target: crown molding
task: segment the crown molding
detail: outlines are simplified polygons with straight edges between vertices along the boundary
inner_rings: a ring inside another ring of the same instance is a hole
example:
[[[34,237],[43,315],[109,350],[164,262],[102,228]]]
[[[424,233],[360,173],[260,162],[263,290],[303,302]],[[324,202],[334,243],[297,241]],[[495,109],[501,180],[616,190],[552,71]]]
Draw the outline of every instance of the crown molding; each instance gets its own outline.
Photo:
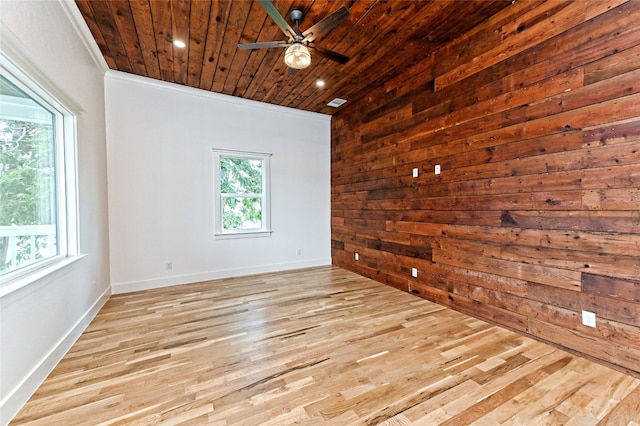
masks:
[[[169,91],[180,93],[185,95],[194,96],[240,106],[284,114],[289,116],[296,115],[325,122],[331,121],[331,115],[308,111],[247,99],[209,91],[154,79],[150,78],[114,70],[108,70],[105,76],[106,80],[110,79],[131,82]]]
[[[58,0],[80,38],[82,42],[92,58],[97,67],[104,73],[105,73],[110,69],[92,34],[75,2],[71,0]]]

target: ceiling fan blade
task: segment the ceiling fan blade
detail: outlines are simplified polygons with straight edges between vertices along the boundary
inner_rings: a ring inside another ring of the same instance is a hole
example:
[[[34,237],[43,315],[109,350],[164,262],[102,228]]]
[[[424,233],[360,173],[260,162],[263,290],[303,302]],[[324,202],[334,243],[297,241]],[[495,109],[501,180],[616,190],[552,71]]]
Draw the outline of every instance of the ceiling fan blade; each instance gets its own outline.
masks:
[[[308,46],[315,51],[316,54],[325,58],[344,64],[348,62],[350,58],[334,51],[315,46]]]
[[[239,44],[236,46],[240,49],[255,49],[270,48],[289,47],[290,43],[283,41],[273,41],[269,42],[244,43]]]
[[[302,33],[305,38],[305,41],[312,42],[318,37],[327,33],[343,22],[349,17],[350,13],[348,7],[343,6],[324,18]]]
[[[294,40],[296,35],[294,30],[280,13],[270,0],[258,0],[258,3],[264,8],[267,13],[286,36]]]

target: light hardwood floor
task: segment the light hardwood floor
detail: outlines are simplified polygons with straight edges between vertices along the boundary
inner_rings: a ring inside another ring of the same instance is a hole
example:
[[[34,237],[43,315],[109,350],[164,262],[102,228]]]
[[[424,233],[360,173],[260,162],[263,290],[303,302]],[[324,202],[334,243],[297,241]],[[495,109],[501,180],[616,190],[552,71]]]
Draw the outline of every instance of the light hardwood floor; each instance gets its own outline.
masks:
[[[222,425],[354,424],[487,425],[638,425],[640,417],[640,380],[519,335],[383,285],[333,266],[208,282],[113,296],[66,356],[14,420],[13,424],[57,425],[157,424]]]

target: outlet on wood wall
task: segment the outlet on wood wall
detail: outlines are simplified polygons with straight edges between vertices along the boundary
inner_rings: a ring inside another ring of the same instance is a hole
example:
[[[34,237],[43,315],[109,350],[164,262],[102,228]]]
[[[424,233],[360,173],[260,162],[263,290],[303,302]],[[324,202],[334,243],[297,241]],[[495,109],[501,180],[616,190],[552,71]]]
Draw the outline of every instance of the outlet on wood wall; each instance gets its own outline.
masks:
[[[640,24],[640,1],[526,1],[513,4],[392,80],[380,77],[381,85],[359,99],[349,100],[349,107],[332,118],[332,262],[389,285],[551,343],[640,377]],[[582,310],[596,313],[596,328],[581,324]],[[434,174],[435,165],[441,165],[441,174]]]

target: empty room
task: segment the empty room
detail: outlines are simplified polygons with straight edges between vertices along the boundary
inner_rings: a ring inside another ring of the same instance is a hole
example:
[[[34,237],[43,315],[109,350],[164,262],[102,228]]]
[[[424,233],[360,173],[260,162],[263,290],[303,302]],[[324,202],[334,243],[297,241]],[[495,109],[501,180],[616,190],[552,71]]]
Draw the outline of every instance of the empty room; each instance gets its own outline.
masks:
[[[640,425],[640,0],[1,0],[0,5],[0,425],[555,425]]]

